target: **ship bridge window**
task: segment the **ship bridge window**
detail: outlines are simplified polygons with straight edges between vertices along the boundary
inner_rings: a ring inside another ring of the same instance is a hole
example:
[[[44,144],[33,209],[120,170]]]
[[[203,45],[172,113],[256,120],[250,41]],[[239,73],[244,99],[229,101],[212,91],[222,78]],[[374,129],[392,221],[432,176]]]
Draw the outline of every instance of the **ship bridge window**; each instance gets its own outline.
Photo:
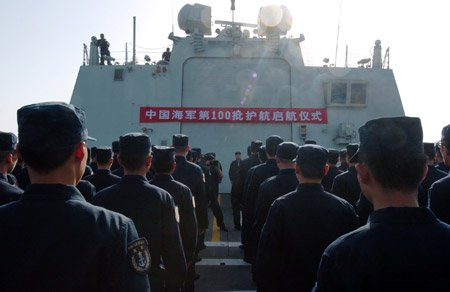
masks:
[[[323,82],[322,85],[322,91],[325,105],[332,106],[365,106],[367,102],[367,86],[366,82],[362,81],[355,81],[331,80],[333,81]]]
[[[123,81],[123,75],[124,69],[115,69],[114,74],[114,81]]]

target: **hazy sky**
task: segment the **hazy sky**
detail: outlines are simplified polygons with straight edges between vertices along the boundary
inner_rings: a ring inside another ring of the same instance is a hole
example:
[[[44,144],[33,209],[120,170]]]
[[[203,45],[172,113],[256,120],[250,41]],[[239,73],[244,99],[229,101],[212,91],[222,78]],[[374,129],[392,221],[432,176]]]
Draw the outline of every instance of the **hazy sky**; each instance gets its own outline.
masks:
[[[103,33],[111,44],[112,55],[122,62],[125,57],[125,42],[132,43],[132,17],[137,16],[137,42],[138,59],[142,61],[145,53],[158,60],[165,48],[172,43],[166,38],[174,26],[176,35],[186,35],[178,28],[177,19],[178,12],[185,3],[196,3],[177,0],[130,0],[126,1],[84,0],[19,0],[9,1],[3,0],[0,6],[0,54],[2,58],[0,74],[0,93],[1,103],[0,112],[1,130],[17,132],[16,119],[16,110],[26,104],[47,101],[70,101],[79,68],[83,60],[83,43],[89,44],[91,36]],[[350,66],[355,66],[358,60],[371,57],[371,49],[376,39],[381,39],[383,51],[390,46],[390,66],[394,72],[406,115],[421,117],[426,141],[439,141],[441,128],[450,123],[446,113],[450,105],[449,80],[450,18],[448,14],[450,4],[449,0],[380,0],[376,1],[360,0],[343,0],[340,27],[339,49],[337,66],[344,66],[345,46],[349,47]],[[301,44],[306,64],[320,66],[323,58],[327,57],[334,62],[339,14],[340,0],[317,0],[311,1],[289,0],[265,1],[236,0],[235,21],[256,23],[259,7],[274,4],[288,6],[293,16],[293,26],[288,36],[298,37],[301,32],[307,39]],[[213,20],[231,20],[230,0],[199,0],[197,3],[212,6]]]

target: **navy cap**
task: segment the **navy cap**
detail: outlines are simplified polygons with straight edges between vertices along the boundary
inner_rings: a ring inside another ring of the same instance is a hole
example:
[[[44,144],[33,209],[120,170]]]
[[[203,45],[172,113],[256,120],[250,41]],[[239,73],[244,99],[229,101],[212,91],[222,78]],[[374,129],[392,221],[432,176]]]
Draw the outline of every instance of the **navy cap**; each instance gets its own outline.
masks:
[[[424,153],[429,156],[434,155],[435,153],[435,148],[434,143],[424,143]]]
[[[319,145],[312,144],[308,144],[299,147],[297,153],[296,159],[295,160],[297,164],[302,165],[308,165],[315,168],[319,169],[324,168],[326,164],[328,159],[328,151],[323,147]]]
[[[91,155],[91,157],[95,157],[96,155],[97,147],[91,147],[90,151]]]
[[[295,144],[297,143],[289,142],[284,142],[280,144],[279,144],[277,148],[276,156],[279,158],[283,159],[287,159],[291,160],[295,159],[299,145]]]
[[[176,134],[174,135],[173,136],[172,145],[175,146],[188,146],[189,144],[189,137],[185,135],[181,134]]]
[[[445,143],[450,143],[450,125],[445,126],[442,130],[441,135],[441,141]]]
[[[201,149],[202,148],[193,148],[190,150],[194,151],[199,155],[201,155],[202,154]]]
[[[339,156],[343,158],[345,158],[346,154],[347,154],[347,150],[345,149],[341,149],[339,152]]]
[[[258,152],[259,149],[262,145],[262,141],[258,140],[253,140],[255,141],[252,141],[250,146],[251,152],[255,153]]]
[[[102,147],[97,147],[96,150],[96,156],[98,161],[106,161],[111,159],[112,157],[112,151],[111,147],[104,146]]]
[[[347,154],[350,158],[352,157],[357,153],[359,146],[359,144],[355,143],[350,143],[352,144],[348,144],[346,148],[346,156]]]
[[[350,162],[357,162],[359,152],[360,153],[398,153],[402,152],[417,153],[423,153],[424,151],[422,126],[419,118],[407,117],[394,117],[392,118],[381,118],[368,121],[367,123],[359,128],[360,141],[360,145],[357,153],[351,158]]]
[[[16,149],[17,141],[17,136],[13,133],[4,132],[0,132],[0,151],[11,151]]]
[[[283,142],[283,140],[280,136],[276,135],[272,135],[266,139],[266,148],[276,148],[279,144]]]
[[[129,133],[120,137],[119,146],[119,155],[145,154],[150,154],[151,145],[150,138],[146,134],[140,133]]]
[[[314,140],[305,140],[304,144],[306,145],[311,144],[315,145],[316,144],[318,143]]]
[[[330,148],[329,150],[328,148],[328,159],[333,160],[338,160],[340,152],[339,150]]]
[[[112,144],[112,150],[114,153],[118,153],[119,151],[119,141],[113,141]]]
[[[17,117],[20,146],[37,148],[43,145],[51,145],[57,147],[74,145],[82,141],[91,140],[96,140],[88,136],[88,132],[86,124],[86,119],[84,111],[73,105],[61,102],[47,102],[28,105],[21,108],[17,111]]]
[[[263,162],[267,161],[268,157],[267,159],[266,151],[266,147],[267,146],[263,145],[259,147],[258,152],[260,160],[264,161]]]
[[[161,146],[154,146],[153,149],[153,161],[156,163],[160,161],[165,161],[174,160],[175,158],[175,150],[173,147]]]

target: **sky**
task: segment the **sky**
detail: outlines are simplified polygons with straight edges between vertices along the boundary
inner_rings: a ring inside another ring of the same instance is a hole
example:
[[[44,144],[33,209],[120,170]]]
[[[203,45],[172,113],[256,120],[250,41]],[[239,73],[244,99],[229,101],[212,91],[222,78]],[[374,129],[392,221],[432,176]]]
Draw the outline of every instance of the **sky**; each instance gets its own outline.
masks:
[[[230,0],[199,0],[195,2],[176,0],[130,0],[126,1],[110,0],[19,0],[9,1],[3,0],[0,4],[0,54],[2,58],[0,74],[0,130],[17,133],[16,116],[17,109],[28,104],[47,101],[70,101],[79,68],[83,62],[83,43],[89,44],[91,36],[103,33],[111,45],[110,50],[113,57],[123,63],[125,56],[125,44],[129,43],[129,57],[133,38],[133,15],[137,20],[136,40],[138,61],[143,62],[144,55],[149,55],[154,60],[159,60],[163,51],[173,43],[167,37],[173,29],[176,36],[186,36],[178,27],[177,20],[178,11],[186,4],[200,3],[212,7],[212,20],[231,20]],[[284,5],[292,12],[293,24],[288,36],[298,37],[302,33],[306,39],[301,43],[306,65],[322,66],[322,58],[329,58],[334,64],[336,47],[338,42],[337,66],[344,66],[346,45],[349,51],[349,66],[355,67],[358,60],[371,57],[371,51],[375,40],[380,39],[383,50],[390,48],[390,67],[394,73],[406,115],[421,117],[425,141],[432,142],[439,140],[442,127],[450,123],[447,113],[450,108],[449,80],[449,62],[446,56],[450,50],[450,19],[448,15],[450,0],[380,0],[376,1],[360,0],[316,0],[312,1],[290,0],[236,0],[235,22],[256,23],[259,7],[270,5]],[[339,25],[339,42],[336,37]]]

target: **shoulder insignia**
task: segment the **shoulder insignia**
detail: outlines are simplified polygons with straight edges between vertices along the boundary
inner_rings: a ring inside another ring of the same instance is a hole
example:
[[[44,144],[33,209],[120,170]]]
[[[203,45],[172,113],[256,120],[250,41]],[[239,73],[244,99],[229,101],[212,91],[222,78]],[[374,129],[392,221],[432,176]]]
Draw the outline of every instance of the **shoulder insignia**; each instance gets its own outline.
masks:
[[[148,274],[150,270],[150,263],[151,259],[150,254],[148,248],[148,241],[144,238],[141,238],[129,243],[127,249],[128,257],[130,266],[133,271],[139,274],[144,275]]]
[[[175,212],[175,218],[178,224],[180,223],[179,209],[178,206],[175,206],[174,210]]]

